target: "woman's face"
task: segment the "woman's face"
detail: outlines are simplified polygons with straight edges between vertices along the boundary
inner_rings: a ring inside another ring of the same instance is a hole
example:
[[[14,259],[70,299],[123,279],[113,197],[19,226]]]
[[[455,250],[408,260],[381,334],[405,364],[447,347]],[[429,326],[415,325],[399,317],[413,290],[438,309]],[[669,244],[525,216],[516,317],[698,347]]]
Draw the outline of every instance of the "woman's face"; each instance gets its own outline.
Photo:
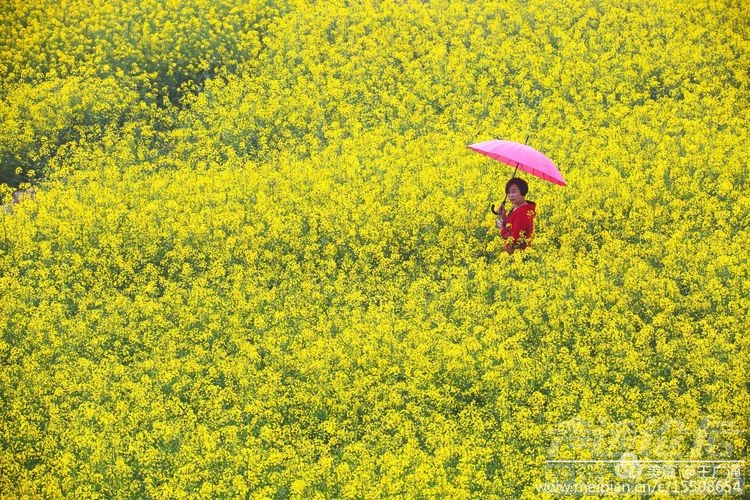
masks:
[[[519,189],[516,185],[511,185],[507,192],[507,196],[509,201],[514,204],[517,204],[523,201],[524,197],[521,193]]]

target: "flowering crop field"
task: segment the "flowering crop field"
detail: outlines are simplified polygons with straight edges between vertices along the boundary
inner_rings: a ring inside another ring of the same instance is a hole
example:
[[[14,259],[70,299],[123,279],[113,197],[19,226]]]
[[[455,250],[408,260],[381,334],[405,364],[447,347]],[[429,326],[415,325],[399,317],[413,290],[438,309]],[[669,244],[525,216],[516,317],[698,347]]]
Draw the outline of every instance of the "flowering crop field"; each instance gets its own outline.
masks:
[[[511,0],[461,2],[404,0],[4,0],[0,9],[0,225],[0,497],[483,498],[555,498],[576,489],[578,496],[745,495],[750,433],[750,175],[750,17],[745,1]],[[522,173],[538,212],[533,247],[506,254],[488,207],[501,201],[512,169],[467,149],[468,144],[494,138],[526,141],[556,161],[569,186],[556,186]]]

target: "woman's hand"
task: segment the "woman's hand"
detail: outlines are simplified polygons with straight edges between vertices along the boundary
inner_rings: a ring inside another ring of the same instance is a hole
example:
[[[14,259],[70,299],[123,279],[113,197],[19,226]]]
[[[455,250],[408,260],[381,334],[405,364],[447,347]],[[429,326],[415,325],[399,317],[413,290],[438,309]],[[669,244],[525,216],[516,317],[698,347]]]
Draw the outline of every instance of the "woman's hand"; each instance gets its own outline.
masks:
[[[497,217],[496,222],[496,227],[501,230],[505,227],[507,219],[506,214],[505,206],[503,203],[496,212]]]
[[[500,206],[496,213],[503,221],[506,219],[506,212],[505,205],[504,203],[500,205]]]

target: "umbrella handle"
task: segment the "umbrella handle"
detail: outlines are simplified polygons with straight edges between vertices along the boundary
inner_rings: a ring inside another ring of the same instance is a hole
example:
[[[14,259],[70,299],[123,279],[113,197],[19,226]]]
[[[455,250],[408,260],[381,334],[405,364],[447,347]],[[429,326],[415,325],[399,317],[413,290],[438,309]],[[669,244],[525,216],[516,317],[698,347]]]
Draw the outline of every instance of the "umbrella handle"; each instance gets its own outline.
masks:
[[[497,210],[495,210],[495,206],[493,203],[491,207],[491,212],[496,215],[499,216],[501,215],[500,208],[504,207],[506,200],[503,200],[502,204],[500,206]]]

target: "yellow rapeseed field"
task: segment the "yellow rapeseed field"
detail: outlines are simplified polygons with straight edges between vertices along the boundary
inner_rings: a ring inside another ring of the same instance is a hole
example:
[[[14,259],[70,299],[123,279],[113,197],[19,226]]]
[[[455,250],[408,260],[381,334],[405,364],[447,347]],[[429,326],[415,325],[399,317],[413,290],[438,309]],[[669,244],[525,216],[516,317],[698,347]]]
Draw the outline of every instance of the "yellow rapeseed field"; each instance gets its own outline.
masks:
[[[0,330],[0,498],[555,498],[573,493],[583,498],[744,495],[750,439],[750,175],[750,14],[743,1],[429,0],[4,0],[0,9]],[[556,162],[569,186],[555,186],[522,173],[538,212],[533,247],[509,256],[488,207],[501,201],[511,168],[466,149],[468,144],[494,138],[525,141]]]

